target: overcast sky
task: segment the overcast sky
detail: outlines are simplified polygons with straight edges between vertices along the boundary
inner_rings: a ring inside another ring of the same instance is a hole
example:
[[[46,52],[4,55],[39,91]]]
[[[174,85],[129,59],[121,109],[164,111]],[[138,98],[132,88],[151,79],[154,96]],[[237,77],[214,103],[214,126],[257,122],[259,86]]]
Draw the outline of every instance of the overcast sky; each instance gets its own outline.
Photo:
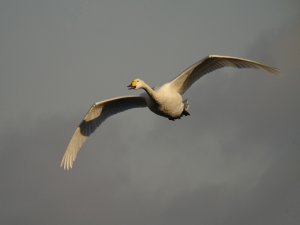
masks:
[[[161,1],[123,0],[116,1],[57,0],[1,0],[0,5],[0,78],[0,224],[15,224],[50,225],[55,224],[78,225],[82,224],[131,225],[180,225],[217,224],[240,225],[300,225],[300,87],[300,5],[298,1],[261,0],[243,1],[236,0],[216,1],[211,0]],[[142,91],[129,92],[125,86],[137,76],[152,85],[159,85],[173,78],[186,67],[209,54],[222,54],[247,58],[281,68],[281,75],[276,77],[257,70],[243,70],[223,69],[202,78],[184,96],[189,99],[191,116],[174,122],[158,116],[145,109],[137,109],[125,112],[109,119],[93,134],[81,151],[73,169],[67,172],[58,167],[70,137],[85,113],[93,102],[120,95],[137,94]]]

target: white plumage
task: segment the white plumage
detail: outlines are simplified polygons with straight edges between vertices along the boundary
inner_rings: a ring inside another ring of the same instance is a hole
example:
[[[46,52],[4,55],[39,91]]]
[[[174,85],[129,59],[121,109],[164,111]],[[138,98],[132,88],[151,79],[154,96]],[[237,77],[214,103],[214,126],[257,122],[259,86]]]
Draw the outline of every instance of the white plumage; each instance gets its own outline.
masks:
[[[223,67],[250,68],[262,69],[268,72],[275,74],[279,72],[279,70],[275,68],[253,61],[245,59],[227,56],[209,55],[209,56],[197,62],[189,67],[174,79],[157,88],[152,88],[143,81],[139,79],[134,79],[128,87],[130,89],[144,89],[146,93],[143,93],[139,96],[126,96],[118,97],[95,103],[87,113],[80,124],[75,131],[68,145],[61,162],[61,167],[68,170],[72,168],[74,162],[79,151],[86,140],[105,119],[115,114],[132,108],[147,107],[153,112],[161,116],[167,117],[171,120],[179,119],[183,116],[190,115],[188,109],[189,106],[186,100],[183,101],[182,96],[193,83],[206,74]]]

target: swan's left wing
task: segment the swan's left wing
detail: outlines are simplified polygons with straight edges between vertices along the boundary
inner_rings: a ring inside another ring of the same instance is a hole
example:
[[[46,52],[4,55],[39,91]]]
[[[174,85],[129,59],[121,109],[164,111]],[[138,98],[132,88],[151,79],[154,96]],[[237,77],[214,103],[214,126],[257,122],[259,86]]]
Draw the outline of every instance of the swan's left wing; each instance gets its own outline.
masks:
[[[246,68],[251,68],[262,69],[268,72],[276,74],[280,71],[275,68],[253,61],[241,58],[233,57],[229,56],[209,55],[209,56],[197,62],[189,67],[173,80],[169,82],[171,85],[178,93],[183,94],[193,83],[206,74],[223,67]]]
[[[134,108],[145,107],[146,103],[144,98],[139,96],[124,96],[110,99],[100,102],[94,104],[90,109],[85,116],[83,120],[80,124],[76,129],[68,145],[61,162],[61,167],[68,170],[71,169],[76,158],[77,154],[87,139],[96,129],[104,120],[113,115],[129,109]]]

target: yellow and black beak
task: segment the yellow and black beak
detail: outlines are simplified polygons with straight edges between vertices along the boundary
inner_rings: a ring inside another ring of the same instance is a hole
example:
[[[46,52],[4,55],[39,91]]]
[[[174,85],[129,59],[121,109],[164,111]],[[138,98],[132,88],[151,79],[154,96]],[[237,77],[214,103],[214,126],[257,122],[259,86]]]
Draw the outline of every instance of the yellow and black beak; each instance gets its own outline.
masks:
[[[136,80],[134,80],[127,86],[129,90],[131,89],[135,89],[136,87],[136,82],[137,84]]]

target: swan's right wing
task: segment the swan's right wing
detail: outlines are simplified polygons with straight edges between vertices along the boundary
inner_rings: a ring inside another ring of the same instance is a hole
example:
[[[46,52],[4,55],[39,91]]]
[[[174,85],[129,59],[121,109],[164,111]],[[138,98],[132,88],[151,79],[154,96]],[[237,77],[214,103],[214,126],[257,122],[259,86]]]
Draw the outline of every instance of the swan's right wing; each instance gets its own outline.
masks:
[[[144,98],[139,96],[126,96],[120,97],[110,99],[100,102],[94,104],[90,109],[85,116],[83,120],[80,124],[76,129],[68,145],[61,162],[60,166],[67,170],[71,169],[78,153],[80,149],[87,139],[105,119],[113,115],[129,109],[134,108],[146,107],[146,103]]]
[[[170,82],[171,85],[178,93],[183,94],[193,83],[206,74],[218,69],[225,67],[232,67],[241,69],[242,68],[251,68],[262,69],[268,72],[275,74],[279,72],[279,70],[275,68],[253,61],[246,59],[228,56],[213,55],[209,55],[209,56],[197,62],[185,70],[178,76]]]

